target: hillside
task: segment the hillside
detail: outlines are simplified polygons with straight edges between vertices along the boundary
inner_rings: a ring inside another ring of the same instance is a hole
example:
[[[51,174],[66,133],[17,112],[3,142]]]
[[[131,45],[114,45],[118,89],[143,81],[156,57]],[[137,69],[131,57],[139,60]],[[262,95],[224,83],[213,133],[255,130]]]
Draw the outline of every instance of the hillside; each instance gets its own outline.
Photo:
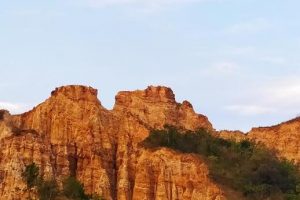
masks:
[[[219,185],[210,178],[207,163],[200,157],[190,154],[185,154],[166,148],[161,148],[155,151],[143,147],[139,144],[146,138],[152,129],[163,129],[166,124],[173,126],[181,130],[189,130],[194,131],[202,128],[218,135],[206,116],[195,113],[192,106],[189,102],[177,103],[171,89],[166,87],[155,87],[151,86],[144,90],[118,92],[113,110],[108,110],[103,107],[97,97],[98,91],[90,87],[80,86],[64,86],[54,90],[48,99],[28,112],[18,115],[11,115],[6,111],[0,111],[0,199],[11,200],[25,199],[29,195],[22,174],[26,166],[32,163],[37,163],[45,180],[54,177],[60,186],[65,178],[71,175],[75,176],[84,186],[86,192],[90,194],[95,193],[101,195],[106,199],[130,200],[134,199],[166,199],[170,200],[181,199],[218,200],[229,199],[233,196],[238,195],[228,189],[223,185]],[[300,123],[297,119],[274,127],[266,128],[257,128],[245,135],[241,133],[221,132],[220,136],[227,138],[245,138],[264,143],[268,148],[278,150],[278,155],[299,162]]]

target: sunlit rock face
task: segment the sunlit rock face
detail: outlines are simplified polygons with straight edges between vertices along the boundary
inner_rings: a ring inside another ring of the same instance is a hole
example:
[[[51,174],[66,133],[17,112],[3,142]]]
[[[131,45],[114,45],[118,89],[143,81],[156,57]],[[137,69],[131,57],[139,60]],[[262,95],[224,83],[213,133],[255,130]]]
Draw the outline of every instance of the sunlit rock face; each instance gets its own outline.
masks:
[[[0,199],[11,200],[23,199],[27,197],[26,186],[21,176],[25,166],[34,162],[40,167],[40,171],[44,178],[54,177],[60,185],[63,179],[70,175],[76,176],[84,185],[86,192],[101,194],[107,199],[129,200],[134,199],[165,199],[169,200],[182,199],[216,200],[226,199],[222,190],[209,179],[207,166],[200,158],[192,155],[183,154],[166,149],[151,151],[145,149],[138,144],[148,136],[150,129],[161,129],[166,123],[182,129],[193,130],[203,128],[213,131],[213,127],[206,117],[195,113],[191,104],[185,100],[182,104],[175,102],[175,96],[170,88],[162,87],[149,87],[145,90],[121,92],[116,96],[116,103],[113,110],[109,111],[102,107],[97,97],[97,90],[90,87],[80,86],[66,86],[58,88],[52,92],[50,98],[30,111],[20,115],[11,116],[7,111],[0,111]]]
[[[264,145],[275,152],[279,157],[287,159],[295,162],[300,164],[300,118],[296,118],[294,119],[274,126],[266,127],[262,127],[254,128],[247,133],[243,133],[239,131],[220,131],[219,134],[221,137],[226,139],[241,140],[247,139]]]
[[[257,142],[260,142],[266,145],[270,149],[272,149],[276,151],[278,155],[284,158],[300,163],[300,119],[298,118],[285,122],[275,126],[267,127],[253,128],[247,135],[248,138],[253,140]]]

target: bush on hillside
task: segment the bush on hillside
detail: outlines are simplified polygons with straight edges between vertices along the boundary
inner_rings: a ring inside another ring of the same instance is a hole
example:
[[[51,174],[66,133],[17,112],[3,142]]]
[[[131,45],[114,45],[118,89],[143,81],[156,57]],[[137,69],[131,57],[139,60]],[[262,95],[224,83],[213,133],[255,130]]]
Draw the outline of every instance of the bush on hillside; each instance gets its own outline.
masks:
[[[57,184],[55,180],[49,180],[43,181],[45,180],[40,180],[37,188],[38,194],[40,200],[53,200],[57,197],[59,192]]]
[[[35,186],[36,186],[38,180],[39,172],[39,167],[34,163],[31,164],[26,166],[24,172],[23,170],[22,176],[26,183],[28,188],[30,189],[34,187]]]
[[[60,198],[60,199],[77,200],[105,200],[100,196],[95,194],[91,195],[87,195],[84,190],[83,184],[78,181],[74,176],[70,176],[63,181],[63,191],[60,191],[56,182],[55,179],[48,180],[44,180],[39,174],[39,167],[35,163],[31,163],[25,167],[25,169],[22,174],[23,178],[26,183],[29,190],[29,194],[31,194],[30,191],[32,188],[36,188],[38,196],[40,200],[54,200]]]
[[[75,177],[69,176],[71,177],[66,178],[63,183],[63,194],[67,197],[73,200],[89,200],[89,197],[85,194],[83,186]]]
[[[186,153],[195,153],[201,155],[207,162],[210,169],[210,176],[217,182],[224,185],[227,185],[243,194],[250,199],[265,199],[269,198],[273,199],[273,195],[279,196],[283,199],[294,200],[300,200],[300,179],[299,168],[290,161],[278,159],[275,154],[260,144],[256,144],[247,140],[236,142],[215,137],[205,130],[200,130],[193,132],[180,132],[172,127],[166,127],[166,130],[153,130],[147,138],[142,143],[145,147],[150,148],[166,147]]]

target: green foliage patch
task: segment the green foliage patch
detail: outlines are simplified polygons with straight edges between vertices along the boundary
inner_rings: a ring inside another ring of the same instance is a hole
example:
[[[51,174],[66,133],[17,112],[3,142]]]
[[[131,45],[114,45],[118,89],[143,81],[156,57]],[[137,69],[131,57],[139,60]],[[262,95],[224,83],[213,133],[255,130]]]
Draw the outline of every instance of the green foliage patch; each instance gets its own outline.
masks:
[[[37,187],[38,195],[40,200],[55,200],[58,195],[59,192],[57,184],[55,180],[43,180],[41,179],[38,184]]]
[[[31,200],[31,189],[36,188],[39,200],[53,200],[58,199],[77,200],[105,200],[100,196],[95,194],[87,195],[84,190],[83,184],[78,181],[74,176],[67,177],[63,182],[63,189],[61,192],[59,189],[56,181],[54,178],[50,180],[44,180],[39,174],[39,167],[35,163],[31,163],[25,167],[25,169],[22,174],[22,176],[27,185],[29,193],[29,197]]]
[[[217,183],[228,186],[237,191],[242,193],[245,197],[252,200],[275,199],[300,200],[300,176],[297,165],[287,160],[278,159],[273,152],[267,149],[262,145],[245,140],[237,142],[215,137],[205,130],[200,130],[193,132],[181,132],[172,127],[166,127],[166,130],[153,130],[147,138],[141,143],[147,148],[152,148],[167,147],[185,153],[193,153],[201,155],[207,161],[210,171],[210,175]]]
[[[30,189],[31,188],[35,186],[36,186],[38,180],[39,172],[39,167],[34,163],[31,164],[26,166],[24,172],[23,170],[22,176],[26,183],[28,188]]]
[[[63,183],[63,194],[70,199],[75,200],[89,200],[90,198],[85,194],[83,186],[75,177],[69,177],[65,179]]]

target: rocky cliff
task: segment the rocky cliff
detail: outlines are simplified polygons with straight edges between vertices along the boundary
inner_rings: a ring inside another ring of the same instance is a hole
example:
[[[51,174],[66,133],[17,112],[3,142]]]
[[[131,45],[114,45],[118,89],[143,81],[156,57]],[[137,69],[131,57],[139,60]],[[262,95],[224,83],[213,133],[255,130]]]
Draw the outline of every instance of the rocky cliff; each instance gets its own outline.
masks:
[[[120,92],[116,97],[116,103],[113,110],[109,111],[102,107],[100,102],[97,98],[97,90],[90,87],[78,86],[66,86],[58,88],[51,93],[51,97],[30,111],[20,115],[11,115],[5,111],[0,111],[0,199],[10,200],[27,199],[26,186],[22,179],[21,174],[25,166],[33,162],[39,166],[42,176],[46,178],[55,177],[59,184],[67,176],[74,175],[84,184],[86,192],[101,194],[107,199],[129,200],[134,199],[205,199],[209,200],[226,199],[222,190],[209,179],[207,166],[199,157],[192,155],[185,155],[166,149],[151,151],[143,148],[138,144],[148,136],[150,130],[163,128],[166,123],[182,129],[193,130],[200,128],[213,130],[212,126],[206,117],[195,113],[190,103],[186,101],[181,104],[175,101],[175,96],[170,88],[162,87],[149,87],[145,90]]]
[[[300,118],[296,118],[294,119],[274,126],[266,127],[262,127],[254,128],[247,133],[243,133],[239,131],[221,131],[220,136],[224,138],[231,139],[239,140],[244,139],[248,139],[263,144],[271,150],[273,150],[278,156],[297,162],[295,163],[300,163]]]

